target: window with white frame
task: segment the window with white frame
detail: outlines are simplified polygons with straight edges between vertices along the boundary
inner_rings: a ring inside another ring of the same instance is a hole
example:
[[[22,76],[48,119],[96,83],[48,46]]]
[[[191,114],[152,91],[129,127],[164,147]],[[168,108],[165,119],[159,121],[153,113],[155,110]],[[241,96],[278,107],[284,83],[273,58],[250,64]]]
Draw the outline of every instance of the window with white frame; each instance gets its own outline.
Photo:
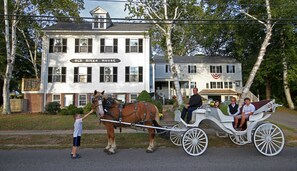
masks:
[[[57,82],[66,83],[66,67],[48,67],[48,83],[53,83]]]
[[[196,86],[196,82],[191,82],[190,84],[190,88],[195,88]]]
[[[232,89],[233,87],[233,83],[231,82],[224,82],[224,88],[227,88]]]
[[[100,53],[117,53],[118,51],[118,39],[114,39],[108,38],[106,39],[100,39]]]
[[[225,101],[231,101],[231,98],[234,96],[225,96]]]
[[[67,39],[57,38],[53,39],[52,37],[50,40],[49,38],[49,53],[67,53]]]
[[[129,99],[131,99],[131,103],[133,103],[137,101],[137,94],[131,94],[131,98]]]
[[[100,77],[100,79],[99,77],[100,82],[117,82],[117,67],[100,67],[100,74],[99,72]]]
[[[92,67],[74,67],[74,83],[91,83],[92,81]]]
[[[104,27],[105,22],[104,24],[104,18],[106,18],[102,15],[100,15],[99,18],[99,28],[101,29],[105,28]]]
[[[75,53],[92,53],[92,39],[88,39],[82,38],[84,39],[75,39]]]
[[[210,69],[210,73],[222,73],[222,66],[212,66],[211,64]]]
[[[241,81],[237,80],[235,82],[236,87],[241,87]]]
[[[229,73],[235,73],[235,65],[227,65],[226,68],[226,72]]]
[[[53,94],[52,97],[52,102],[56,102],[60,104],[61,104],[61,95],[59,94]]]
[[[213,89],[223,89],[223,82],[210,82],[210,88]]]
[[[143,51],[143,39],[126,39],[126,53],[142,53]]]
[[[79,94],[78,99],[78,106],[85,106],[87,103],[87,95],[85,94]]]
[[[98,15],[93,16],[95,17],[94,20],[93,27],[94,29],[98,29],[99,27],[99,22]]]
[[[125,70],[125,82],[143,82],[143,67],[126,67]]]
[[[196,73],[196,65],[188,65],[188,73]]]

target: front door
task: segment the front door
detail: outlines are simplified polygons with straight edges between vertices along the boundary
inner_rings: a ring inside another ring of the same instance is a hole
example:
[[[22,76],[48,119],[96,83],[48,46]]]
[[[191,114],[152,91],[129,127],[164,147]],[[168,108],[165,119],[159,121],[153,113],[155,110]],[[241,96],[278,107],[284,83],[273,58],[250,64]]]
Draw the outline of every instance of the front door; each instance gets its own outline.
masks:
[[[73,95],[74,94],[66,94],[65,97],[64,102],[64,106],[68,106],[74,103],[72,102],[74,101],[73,98],[74,100]]]

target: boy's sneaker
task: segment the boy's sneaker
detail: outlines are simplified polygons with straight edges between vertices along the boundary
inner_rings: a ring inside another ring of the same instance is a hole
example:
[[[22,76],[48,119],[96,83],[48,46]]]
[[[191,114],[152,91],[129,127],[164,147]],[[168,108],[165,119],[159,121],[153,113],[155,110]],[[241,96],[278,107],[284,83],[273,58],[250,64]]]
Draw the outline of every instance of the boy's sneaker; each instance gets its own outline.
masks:
[[[73,159],[77,159],[82,157],[78,154],[75,155],[77,156],[73,156],[73,154],[71,154],[71,158]]]

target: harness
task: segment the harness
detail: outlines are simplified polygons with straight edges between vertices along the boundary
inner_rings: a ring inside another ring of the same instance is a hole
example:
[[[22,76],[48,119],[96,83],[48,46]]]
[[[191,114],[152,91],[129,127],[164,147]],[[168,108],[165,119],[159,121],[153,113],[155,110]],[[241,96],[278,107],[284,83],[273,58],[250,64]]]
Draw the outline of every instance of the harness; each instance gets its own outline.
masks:
[[[136,119],[136,116],[138,121],[139,119],[140,121],[138,122],[133,123],[135,124],[144,124],[147,122],[151,122],[155,119],[152,119],[153,113],[147,111],[150,111],[147,102],[138,102],[134,103],[134,110],[130,113],[124,115],[126,116],[123,116],[123,109],[124,109],[126,105],[125,103],[121,103],[119,104],[115,107],[111,107],[112,103],[113,105],[114,101],[112,98],[109,98],[105,100],[107,101],[103,103],[103,107],[106,115],[110,117],[114,120],[119,122],[118,124],[114,124],[114,126],[115,128],[120,127],[120,133],[122,129],[122,125],[121,123],[123,119],[123,117],[127,117],[132,115],[134,114]],[[139,104],[144,104],[144,108],[143,119],[140,115],[141,118],[138,117],[140,116],[137,116],[137,112],[139,108]],[[112,108],[118,108],[118,117],[117,117],[112,114],[114,113],[109,110]],[[150,115],[150,119],[148,120],[146,119],[147,115],[148,114]],[[108,106],[109,104],[110,106]]]

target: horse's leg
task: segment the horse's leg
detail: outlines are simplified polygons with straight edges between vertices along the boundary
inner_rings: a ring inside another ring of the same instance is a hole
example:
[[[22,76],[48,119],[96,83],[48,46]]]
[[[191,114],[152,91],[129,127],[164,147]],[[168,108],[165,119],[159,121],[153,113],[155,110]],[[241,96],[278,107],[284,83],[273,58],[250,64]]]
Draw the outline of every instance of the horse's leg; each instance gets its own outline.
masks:
[[[115,142],[115,136],[113,124],[108,124],[109,126],[107,127],[108,135],[108,145],[105,149],[105,153],[106,152],[109,154],[115,154],[116,145]]]
[[[108,143],[104,150],[104,152],[108,153],[110,148],[111,148],[111,143],[112,145],[111,138],[111,133],[112,135],[111,130],[112,132],[111,127],[113,128],[111,124],[109,123],[105,123],[106,131],[107,131],[107,135]]]
[[[146,151],[147,153],[151,153],[154,152],[155,148],[154,140],[155,134],[155,129],[149,128],[148,130],[150,139],[149,144],[149,145]]]

